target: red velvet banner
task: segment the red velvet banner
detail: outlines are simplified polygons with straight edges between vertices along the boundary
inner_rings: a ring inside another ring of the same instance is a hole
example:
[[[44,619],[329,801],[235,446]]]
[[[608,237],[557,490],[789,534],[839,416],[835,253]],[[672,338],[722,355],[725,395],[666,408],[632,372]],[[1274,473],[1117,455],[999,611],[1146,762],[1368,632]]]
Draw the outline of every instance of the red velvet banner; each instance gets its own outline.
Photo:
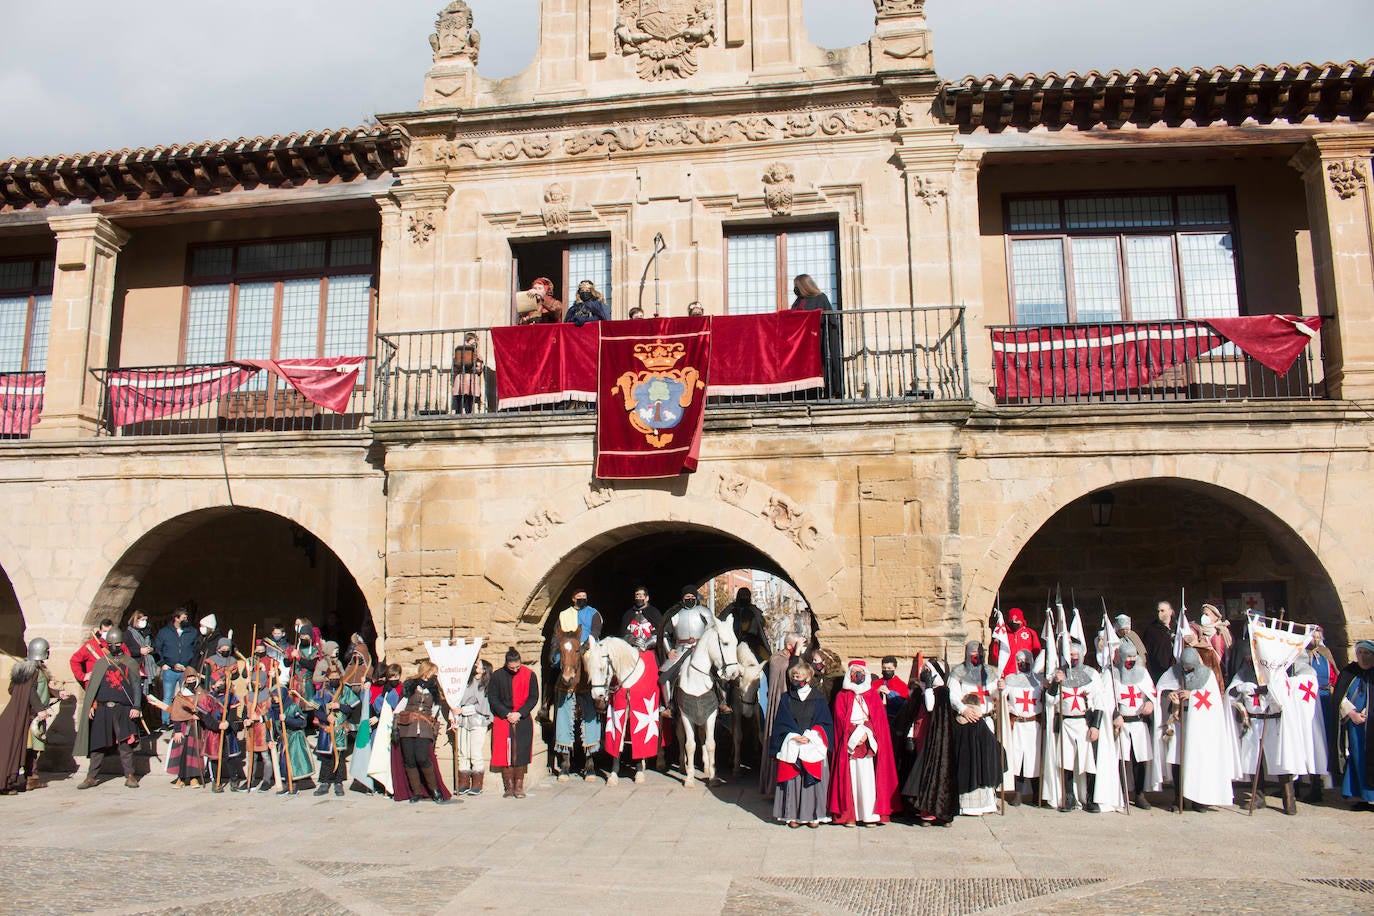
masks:
[[[791,310],[757,315],[724,316],[711,318],[712,354],[711,395],[767,395],[819,388],[823,385],[820,342],[821,310]]]
[[[596,371],[601,322],[596,322],[577,327],[572,324],[543,324],[492,328],[492,336],[499,410],[570,401],[594,402],[596,398]]]
[[[596,476],[605,479],[673,477],[696,468],[711,356],[711,320],[705,317],[596,323],[600,333],[598,388]]]
[[[366,361],[366,357],[327,357],[277,360],[240,360],[240,364],[264,369],[278,375],[309,401],[338,413],[345,413],[357,386],[359,374]]]
[[[258,369],[234,363],[227,363],[191,368],[143,369],[118,369],[109,371],[106,376],[109,414],[113,425],[117,427],[159,419],[187,411],[236,390],[257,373]]]
[[[1306,317],[1286,315],[1262,315],[1242,317],[1206,319],[1206,323],[1248,355],[1280,375],[1286,375],[1299,355],[1322,327],[1322,319],[1316,316]]]
[[[42,410],[45,379],[45,373],[16,373],[0,375],[0,437],[28,437],[34,424],[38,422]]]

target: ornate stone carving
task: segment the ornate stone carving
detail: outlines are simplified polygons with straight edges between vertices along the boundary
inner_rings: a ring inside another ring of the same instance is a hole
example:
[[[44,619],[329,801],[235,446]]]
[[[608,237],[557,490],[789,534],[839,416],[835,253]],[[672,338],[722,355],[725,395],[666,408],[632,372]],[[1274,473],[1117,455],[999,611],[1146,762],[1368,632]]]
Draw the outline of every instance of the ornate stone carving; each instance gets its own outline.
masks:
[[[594,509],[607,504],[614,499],[616,492],[613,487],[598,480],[592,480],[588,493],[584,494],[583,500],[588,510]]]
[[[540,509],[525,519],[523,527],[514,534],[505,542],[505,546],[520,555],[525,547],[549,537],[553,526],[564,524],[562,516],[550,509]]]
[[[478,61],[480,46],[480,35],[473,27],[473,14],[468,4],[462,0],[454,0],[439,13],[436,22],[436,32],[429,37],[435,63],[456,59],[465,59],[476,65]]]
[[[769,165],[761,178],[765,186],[764,197],[767,207],[774,216],[791,215],[794,195],[794,174],[791,165],[778,161]]]
[[[411,212],[408,217],[406,227],[414,245],[423,246],[428,243],[434,232],[436,227],[434,210],[428,209]]]
[[[500,139],[464,139],[440,143],[435,147],[435,163],[449,165],[463,161],[463,149],[469,150],[474,158],[481,161],[503,160],[512,161],[522,158],[541,159],[549,155],[553,147],[553,138],[549,135],[544,134]]]
[[[541,210],[541,215],[546,231],[552,234],[566,233],[569,228],[570,217],[569,206],[569,195],[564,185],[558,182],[553,182],[546,187],[543,197],[544,204]]]
[[[913,101],[903,101],[899,108],[897,116],[897,122],[899,127],[915,127],[921,125],[924,111],[923,106]]]
[[[1343,200],[1352,198],[1362,189],[1366,187],[1367,178],[1364,165],[1360,160],[1352,159],[1328,163],[1327,171],[1330,182],[1337,195]]]
[[[780,495],[772,495],[767,506],[761,513],[770,520],[776,529],[785,533],[792,541],[805,550],[813,550],[819,538],[819,531],[814,522],[806,512],[790,500]]]
[[[912,179],[914,195],[927,206],[928,210],[933,210],[944,199],[948,197],[948,191],[943,182],[926,176],[914,175]]]
[[[695,51],[715,41],[714,0],[618,0],[618,15],[614,34],[618,50],[623,56],[639,55],[638,74],[641,79],[652,81],[690,77],[698,71]]]
[[[923,16],[925,0],[874,0],[875,11],[878,18],[912,15]]]
[[[723,473],[718,475],[717,495],[722,501],[737,507],[741,506],[749,488],[749,479],[741,475],[730,473]]]

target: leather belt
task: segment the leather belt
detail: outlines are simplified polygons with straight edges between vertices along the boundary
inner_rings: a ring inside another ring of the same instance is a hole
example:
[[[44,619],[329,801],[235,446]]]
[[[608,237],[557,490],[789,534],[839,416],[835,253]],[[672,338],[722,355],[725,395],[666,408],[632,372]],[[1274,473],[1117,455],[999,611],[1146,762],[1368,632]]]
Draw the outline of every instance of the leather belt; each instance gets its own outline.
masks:
[[[1035,716],[1025,717],[1016,715],[1012,715],[1011,718],[1013,722],[1024,722],[1028,723],[1039,722],[1039,717]]]
[[[1253,713],[1248,717],[1253,720],[1257,719],[1264,720],[1281,718],[1282,712],[1273,712],[1269,713]]]
[[[1124,723],[1138,722],[1142,720],[1144,717],[1140,715],[1135,715],[1131,716],[1123,716],[1121,717]]]
[[[126,706],[129,704],[124,704],[114,701],[106,701],[100,704],[107,708],[113,709],[122,706]]]
[[[1061,714],[1061,719],[1086,719],[1086,714]]]

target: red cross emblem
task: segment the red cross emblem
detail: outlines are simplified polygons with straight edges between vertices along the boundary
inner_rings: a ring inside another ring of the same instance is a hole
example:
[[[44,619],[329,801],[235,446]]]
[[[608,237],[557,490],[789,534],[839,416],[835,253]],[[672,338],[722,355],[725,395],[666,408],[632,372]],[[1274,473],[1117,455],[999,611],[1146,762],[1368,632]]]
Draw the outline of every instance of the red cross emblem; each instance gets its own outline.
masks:
[[[1015,702],[1022,708],[1022,712],[1028,712],[1035,704],[1030,692],[1026,689]]]
[[[1121,699],[1126,701],[1129,707],[1134,708],[1140,701],[1144,699],[1145,695],[1134,687],[1134,685],[1130,685],[1127,692],[1120,695]]]
[[[1299,685],[1299,689],[1302,694],[1302,702],[1314,702],[1316,698],[1316,692],[1314,686],[1311,682],[1303,682]]]
[[[1086,691],[1070,689],[1065,692],[1065,699],[1073,702],[1070,711],[1077,711],[1084,707],[1080,706],[1080,700],[1086,700]]]
[[[1211,694],[1210,691],[1195,691],[1193,694],[1193,701],[1196,709],[1210,709],[1212,705],[1210,698]]]
[[[1257,607],[1259,602],[1254,596],[1248,598],[1246,602],[1248,608],[1253,609]]]
[[[111,665],[107,670],[105,674],[105,679],[109,686],[119,689],[123,689],[125,674],[123,668]]]
[[[980,705],[986,701],[988,694],[984,686],[980,684],[975,691],[971,692],[978,697]]]

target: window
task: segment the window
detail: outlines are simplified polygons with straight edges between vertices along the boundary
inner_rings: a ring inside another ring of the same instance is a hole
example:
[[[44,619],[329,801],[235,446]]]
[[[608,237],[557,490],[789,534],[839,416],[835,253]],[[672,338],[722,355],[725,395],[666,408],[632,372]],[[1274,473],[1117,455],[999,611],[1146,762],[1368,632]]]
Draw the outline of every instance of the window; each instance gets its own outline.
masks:
[[[192,248],[183,335],[182,362],[190,364],[221,362],[232,359],[275,359],[365,355],[369,353],[376,251],[375,239],[369,235],[250,243]]]
[[[1006,210],[1011,296],[1014,319],[1018,324],[1095,323],[1232,316],[1240,313],[1234,246],[1234,212],[1230,195],[1218,190],[1009,199]]]
[[[608,308],[612,308],[611,245],[608,238],[595,238],[576,241],[556,240],[512,241],[515,291],[529,290],[536,278],[548,278],[554,284],[553,297],[569,305],[576,297],[576,290],[581,281],[590,280],[605,299]]]
[[[0,261],[0,373],[21,372],[41,372],[45,370],[49,334],[54,266],[53,258],[29,258]]]
[[[808,273],[836,308],[840,308],[839,285],[838,233],[833,227],[798,227],[784,232],[737,231],[726,235],[727,277],[726,289],[727,311],[731,314],[753,314],[787,309],[793,300],[792,283],[794,276]]]

